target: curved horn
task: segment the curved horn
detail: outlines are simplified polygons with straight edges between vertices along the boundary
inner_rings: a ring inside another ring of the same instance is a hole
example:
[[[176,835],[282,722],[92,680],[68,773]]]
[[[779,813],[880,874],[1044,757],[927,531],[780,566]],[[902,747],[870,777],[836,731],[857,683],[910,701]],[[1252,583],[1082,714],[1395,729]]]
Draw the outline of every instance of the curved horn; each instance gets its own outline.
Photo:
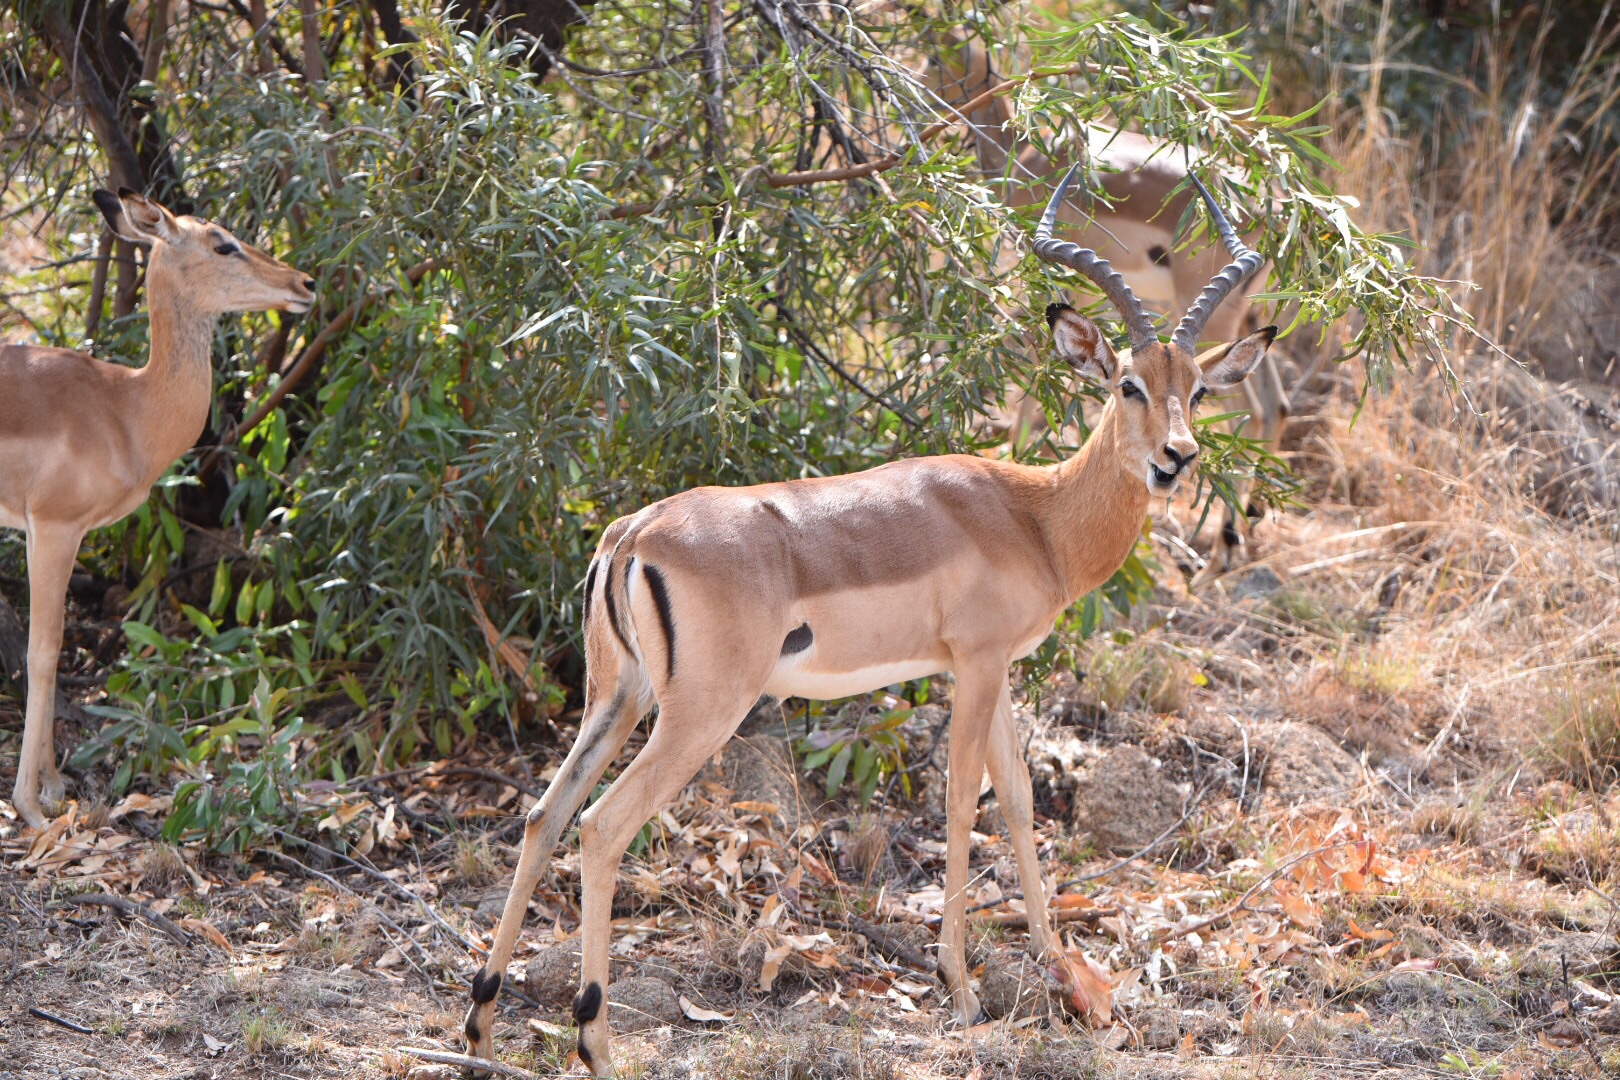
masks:
[[[1195,350],[1199,334],[1215,309],[1231,291],[1254,273],[1264,261],[1264,257],[1245,246],[1206,188],[1195,175],[1189,173],[1188,177],[1203,199],[1220,238],[1234,260],[1222,269],[1203,290],[1178,323],[1172,340],[1190,352]]]
[[[1122,315],[1128,327],[1133,351],[1158,342],[1157,333],[1152,321],[1134,295],[1122,276],[1094,251],[1053,237],[1058,208],[1073,177],[1083,167],[1083,162],[1072,167],[1053,193],[1045,209],[1035,235],[1034,250],[1039,258],[1075,269],[1096,284]]]

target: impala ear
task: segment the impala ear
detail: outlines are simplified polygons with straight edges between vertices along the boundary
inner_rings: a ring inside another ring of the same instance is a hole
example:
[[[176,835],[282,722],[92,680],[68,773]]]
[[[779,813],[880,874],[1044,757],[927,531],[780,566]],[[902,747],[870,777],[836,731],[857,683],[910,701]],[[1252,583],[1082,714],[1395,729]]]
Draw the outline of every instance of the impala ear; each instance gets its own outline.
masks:
[[[92,197],[114,233],[122,239],[135,243],[148,245],[160,240],[171,241],[178,235],[178,225],[173,215],[160,204],[128,188],[120,188],[117,195],[103,189],[97,189]]]
[[[1222,349],[1214,349],[1198,359],[1205,382],[1212,390],[1221,391],[1237,386],[1257,367],[1277,334],[1277,326],[1268,326],[1233,343]]]
[[[1112,349],[1095,323],[1066,304],[1050,304],[1046,310],[1046,317],[1052,332],[1058,354],[1083,374],[1103,383],[1111,384],[1118,373],[1118,362]]]

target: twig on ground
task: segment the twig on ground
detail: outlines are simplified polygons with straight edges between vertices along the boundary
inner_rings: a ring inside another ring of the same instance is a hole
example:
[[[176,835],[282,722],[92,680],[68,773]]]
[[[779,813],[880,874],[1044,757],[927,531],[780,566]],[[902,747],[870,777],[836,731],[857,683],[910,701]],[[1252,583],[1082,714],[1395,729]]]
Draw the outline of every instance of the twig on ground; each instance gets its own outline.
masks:
[[[486,956],[487,950],[469,940],[446,921],[421,897],[416,895],[375,868],[368,866],[325,846],[276,828],[271,830],[281,838],[311,850],[319,851],[358,870],[386,886],[400,896],[415,905],[458,944],[471,953]],[[312,873],[353,893],[354,891],[319,871],[306,867]],[[283,858],[299,862],[283,854]]]
[[[522,793],[539,800],[543,794],[540,790],[518,779],[507,776],[495,770],[483,767],[459,765],[450,765],[434,774],[440,777],[462,776],[475,778],[510,786]]]
[[[95,1029],[77,1023],[52,1014],[36,1007],[31,1007],[27,1010],[31,1015],[77,1033],[86,1034],[96,1034]]]
[[[114,909],[126,915],[138,916],[150,922],[181,947],[188,948],[194,943],[191,935],[174,923],[145,904],[104,893],[91,893],[64,897],[53,906],[100,906]]]
[[[1048,912],[1052,924],[1059,924],[1071,922],[1096,922],[1103,918],[1119,914],[1120,909],[1116,907],[1095,907],[1091,908],[1062,908]],[[1024,912],[997,912],[982,916],[976,920],[981,924],[994,925],[1009,929],[1028,929],[1028,915]]]
[[[829,928],[856,933],[871,942],[882,952],[892,955],[911,968],[931,972],[937,967],[930,959],[900,940],[883,926],[873,924],[857,917],[834,916],[796,907],[792,910],[796,917]]]
[[[479,1057],[444,1051],[404,1046],[398,1046],[396,1052],[412,1055],[432,1063],[453,1065],[470,1070],[483,1070],[523,1080],[536,1080],[535,1074],[500,1062]]]
[[[1253,910],[1248,907],[1249,902],[1266,886],[1301,862],[1335,849],[1366,842],[1358,839],[1350,839],[1336,842],[1313,848],[1283,863],[1264,876],[1246,891],[1235,904],[1214,915],[1188,926],[1167,931],[1161,936],[1154,939],[1154,944],[1159,945],[1163,942],[1182,938],[1220,924],[1243,912]]]

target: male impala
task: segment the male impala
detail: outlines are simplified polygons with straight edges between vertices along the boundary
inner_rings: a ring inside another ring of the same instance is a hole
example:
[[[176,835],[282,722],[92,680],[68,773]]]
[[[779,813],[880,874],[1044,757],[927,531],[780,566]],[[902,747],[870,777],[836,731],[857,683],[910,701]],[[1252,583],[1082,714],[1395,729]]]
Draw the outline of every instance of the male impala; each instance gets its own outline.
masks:
[[[1060,354],[1113,392],[1087,443],[1071,460],[1043,468],[959,455],[904,460],[857,474],[732,489],[709,487],[684,492],[614,522],[605,532],[585,579],[586,707],[577,741],[528,821],[516,875],[487,962],[474,978],[465,1030],[472,1052],[492,1058],[493,1007],[531,895],[558,837],[642,716],[656,704],[660,715],[643,750],[581,819],[582,988],[574,1002],[581,1060],[597,1074],[612,1070],[604,991],[608,983],[610,919],[617,866],[632,837],[726,742],[760,695],[826,698],[852,695],[947,670],[955,675],[947,793],[948,853],[939,968],[961,1021],[972,1024],[980,1009],[968,984],[963,951],[969,834],[983,770],[987,764],[1005,816],[1031,918],[1031,949],[1044,954],[1051,937],[1033,831],[1031,786],[1012,720],[1008,666],[1040,645],[1065,607],[1112,575],[1135,545],[1150,499],[1172,493],[1199,453],[1188,422],[1203,393],[1235,387],[1260,362],[1276,330],[1271,326],[1195,363],[1192,348],[1210,311],[1260,264],[1202,192],[1234,261],[1214,277],[1165,344],[1121,277],[1093,252],[1053,238],[1053,224],[1073,171],[1057,189],[1035,236],[1036,254],[1078,270],[1102,288],[1131,329],[1132,357],[1122,363],[1094,324],[1064,304],[1046,311]]]
[[[1069,226],[1074,240],[1108,260],[1140,298],[1184,310],[1191,306],[1206,282],[1221,269],[1226,257],[1213,245],[1189,245],[1178,250],[1176,229],[1190,203],[1189,169],[1200,163],[1200,155],[1137,133],[1088,124],[1078,154],[1094,168],[1108,202],[1083,194],[1059,207],[1058,224]],[[1006,204],[1015,207],[1037,203],[1061,166],[1034,146],[1017,138],[1010,94],[984,95],[1001,82],[992,70],[989,54],[965,31],[949,30],[935,36],[936,53],[929,67],[929,84],[949,108],[978,103],[963,115],[973,135],[980,170],[997,185]],[[1243,432],[1275,452],[1288,417],[1290,399],[1273,358],[1268,354],[1254,378],[1242,382],[1250,419]],[[1261,314],[1249,295],[1265,282],[1263,273],[1238,286],[1210,316],[1205,340],[1225,343],[1262,324]],[[1193,580],[1195,585],[1230,567],[1234,551],[1244,542],[1233,508],[1227,507],[1208,563]],[[1245,487],[1240,482],[1235,501],[1241,506]]]
[[[118,195],[96,190],[94,200],[118,236],[150,247],[146,278],[150,317],[150,357],[144,368],[132,369],[68,350],[30,346],[0,346],[0,525],[25,531],[30,607],[24,735],[13,799],[25,822],[37,828],[45,823],[41,800],[54,804],[64,793],[53,750],[56,669],[61,645],[67,586],[81,540],[88,530],[115,522],[138,507],[161,474],[196,441],[208,419],[211,396],[211,346],[216,319],[225,312],[273,310],[302,314],[314,301],[311,277],[243,244],[218,225],[191,216],[178,217],[156,202],[124,188]]]

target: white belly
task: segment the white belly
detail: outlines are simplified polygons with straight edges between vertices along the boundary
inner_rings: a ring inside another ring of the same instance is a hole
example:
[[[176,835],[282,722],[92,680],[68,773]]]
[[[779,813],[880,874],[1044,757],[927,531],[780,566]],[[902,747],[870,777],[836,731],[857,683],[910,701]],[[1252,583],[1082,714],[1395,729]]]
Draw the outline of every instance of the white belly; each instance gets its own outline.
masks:
[[[846,671],[823,672],[810,669],[815,651],[813,647],[804,653],[781,657],[764,689],[764,693],[777,698],[796,697],[825,700],[847,697],[874,691],[890,685],[939,673],[945,668],[936,660],[913,660],[888,663]]]

